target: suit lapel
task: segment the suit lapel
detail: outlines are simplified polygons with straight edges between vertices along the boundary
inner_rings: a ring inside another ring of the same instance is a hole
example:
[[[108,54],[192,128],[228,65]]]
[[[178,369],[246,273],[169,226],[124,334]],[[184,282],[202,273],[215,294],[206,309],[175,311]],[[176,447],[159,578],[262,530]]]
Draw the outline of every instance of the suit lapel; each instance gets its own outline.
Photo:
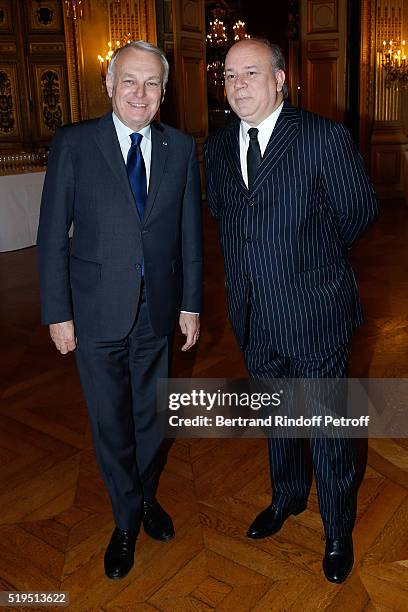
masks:
[[[263,156],[253,187],[253,193],[261,187],[263,182],[269,177],[273,169],[283,157],[297,136],[299,131],[300,121],[300,111],[296,108],[285,102]]]
[[[160,124],[156,123],[151,123],[151,143],[152,147],[151,152],[151,163],[149,185],[145,214],[144,215],[144,222],[146,221],[150,214],[154,204],[160,184],[162,180],[167,157],[169,153],[174,155],[178,154],[174,151],[171,151],[172,147],[172,143],[170,138],[164,127]]]
[[[300,122],[300,111],[296,108],[285,102],[263,156],[261,164],[253,186],[252,193],[258,190],[287,151],[298,134]],[[223,140],[226,159],[238,186],[243,193],[248,197],[249,192],[243,179],[241,170],[239,132],[240,126],[240,120],[230,122],[230,124],[225,128],[225,135]]]
[[[226,127],[223,142],[225,156],[231,171],[236,181],[237,185],[246,196],[248,195],[248,190],[243,179],[242,175],[240,157],[240,142],[239,140],[240,120],[234,120]]]
[[[101,152],[117,179],[121,187],[124,196],[131,207],[140,223],[140,219],[136,208],[133,195],[130,186],[122,153],[113,121],[111,112],[99,119],[98,129],[96,132],[95,139]]]

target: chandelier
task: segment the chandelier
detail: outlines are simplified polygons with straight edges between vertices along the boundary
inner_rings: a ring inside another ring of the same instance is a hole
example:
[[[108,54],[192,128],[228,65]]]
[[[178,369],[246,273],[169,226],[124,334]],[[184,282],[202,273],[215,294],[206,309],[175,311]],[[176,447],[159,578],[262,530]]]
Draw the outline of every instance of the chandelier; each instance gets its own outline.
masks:
[[[404,89],[408,88],[408,71],[407,60],[405,50],[405,40],[402,40],[401,44],[397,41],[390,40],[389,42],[383,41],[382,47],[379,53],[379,62],[385,71],[385,80],[387,88],[400,89]]]
[[[211,46],[215,46],[222,47],[226,45],[228,41],[228,38],[226,32],[226,27],[224,26],[224,22],[220,19],[216,18],[214,21],[210,21],[210,32],[206,35],[207,43]]]
[[[234,41],[237,41],[250,38],[250,35],[246,33],[246,27],[245,22],[239,20],[233,25],[233,29]]]
[[[206,37],[207,47],[207,70],[209,83],[215,86],[224,86],[224,61],[229,41],[236,42],[240,40],[250,38],[249,34],[246,33],[246,26],[245,22],[238,18],[232,26],[231,15],[227,15],[227,11],[223,8],[217,7],[211,11],[212,17],[210,21]]]

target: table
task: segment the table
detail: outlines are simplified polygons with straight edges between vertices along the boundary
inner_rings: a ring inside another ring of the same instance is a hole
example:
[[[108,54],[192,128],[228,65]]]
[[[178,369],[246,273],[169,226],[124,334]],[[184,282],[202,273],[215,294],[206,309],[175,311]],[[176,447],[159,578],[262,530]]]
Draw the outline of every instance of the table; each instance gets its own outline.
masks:
[[[35,245],[38,227],[40,204],[45,172],[32,172],[13,175],[0,176],[0,252],[11,251]]]

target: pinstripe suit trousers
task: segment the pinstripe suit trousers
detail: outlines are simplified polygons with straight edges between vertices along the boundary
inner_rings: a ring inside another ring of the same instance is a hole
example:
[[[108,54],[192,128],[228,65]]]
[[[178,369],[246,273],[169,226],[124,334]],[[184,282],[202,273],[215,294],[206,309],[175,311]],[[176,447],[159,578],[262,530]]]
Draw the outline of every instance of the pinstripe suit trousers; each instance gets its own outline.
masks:
[[[268,438],[269,459],[273,492],[272,502],[277,509],[283,509],[293,501],[306,502],[310,487],[310,479],[308,475],[305,452],[306,442],[310,443],[310,448],[317,487],[319,507],[325,531],[326,537],[337,538],[350,534],[354,525],[355,509],[354,479],[356,470],[355,465],[355,456],[353,440],[344,438],[311,438],[306,441],[300,438],[278,438]],[[244,351],[244,357],[249,374],[253,379],[282,378],[342,378],[346,376],[347,368],[347,344],[328,356],[293,358],[281,356],[276,352],[268,341],[256,315],[249,303],[248,322],[248,339]]]

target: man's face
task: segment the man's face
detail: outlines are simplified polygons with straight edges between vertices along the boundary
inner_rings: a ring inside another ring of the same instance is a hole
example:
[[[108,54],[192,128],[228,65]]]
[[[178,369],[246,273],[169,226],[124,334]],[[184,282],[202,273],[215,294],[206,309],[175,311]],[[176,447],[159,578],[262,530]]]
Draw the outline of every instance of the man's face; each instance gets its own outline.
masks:
[[[239,117],[253,127],[257,126],[279,106],[283,99],[283,94],[282,90],[285,79],[285,73],[281,70],[273,71],[271,53],[266,46],[256,41],[241,41],[233,46],[227,54],[225,62],[225,87],[230,106]]]
[[[133,48],[129,48],[122,52],[115,62],[113,79],[108,75],[106,81],[107,91],[112,100],[113,111],[124,124],[136,132],[151,123],[159,108],[164,92],[162,85],[164,69],[159,57],[151,52]]]

